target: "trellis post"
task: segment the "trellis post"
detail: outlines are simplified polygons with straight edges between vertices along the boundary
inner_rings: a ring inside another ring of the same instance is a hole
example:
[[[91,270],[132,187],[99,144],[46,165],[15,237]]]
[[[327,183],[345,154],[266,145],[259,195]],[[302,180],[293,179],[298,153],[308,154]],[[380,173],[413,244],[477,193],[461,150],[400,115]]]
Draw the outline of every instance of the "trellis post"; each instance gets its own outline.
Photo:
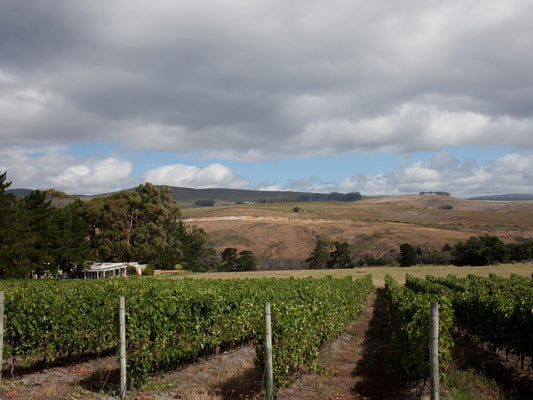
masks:
[[[271,318],[270,303],[266,301],[264,310],[265,322],[265,382],[266,400],[273,400],[273,376],[272,353],[272,339],[271,322]]]
[[[119,340],[120,362],[120,400],[126,400],[126,385],[127,381],[126,366],[126,338],[125,315],[125,301],[124,296],[119,296]]]
[[[431,400],[439,400],[439,366],[438,351],[439,329],[439,319],[438,302],[431,302],[430,323],[430,380]]]

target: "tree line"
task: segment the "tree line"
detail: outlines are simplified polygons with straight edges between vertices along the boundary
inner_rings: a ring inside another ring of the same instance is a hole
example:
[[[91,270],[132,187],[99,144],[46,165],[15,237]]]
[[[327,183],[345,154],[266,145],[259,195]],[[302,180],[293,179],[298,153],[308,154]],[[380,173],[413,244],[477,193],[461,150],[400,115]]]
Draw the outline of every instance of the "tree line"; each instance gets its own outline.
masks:
[[[285,196],[279,196],[266,198],[262,198],[258,199],[258,203],[268,203],[291,202],[308,202],[327,201],[350,202],[357,201],[362,199],[362,195],[358,192],[343,193],[335,192],[331,192],[329,193],[303,193],[299,194],[295,197]]]
[[[48,274],[55,275],[59,270],[71,275],[79,273],[92,261],[108,262],[113,261],[143,263],[157,269],[172,269],[179,264],[187,270],[204,271],[226,268],[228,261],[218,255],[209,242],[206,232],[196,226],[186,226],[181,219],[181,212],[177,204],[172,198],[172,190],[165,187],[159,188],[149,183],[139,186],[133,191],[121,191],[105,197],[99,197],[83,202],[77,199],[60,208],[51,206],[53,198],[62,198],[61,192],[36,190],[20,199],[6,191],[12,183],[7,181],[7,171],[0,175],[0,278],[21,278]],[[229,266],[229,270],[255,268],[255,259],[250,251],[245,251],[237,255],[238,267]]]
[[[306,262],[309,269],[346,268],[369,266],[381,266],[397,263],[401,266],[407,267],[418,264],[469,266],[480,266],[508,262],[523,262],[533,260],[533,241],[525,241],[521,243],[505,243],[495,236],[483,235],[481,236],[473,236],[465,241],[460,241],[453,247],[446,243],[440,250],[423,250],[408,243],[404,243],[400,245],[397,252],[390,252],[379,257],[367,255],[356,256],[353,248],[345,241],[331,241],[323,239],[318,239],[312,252]]]

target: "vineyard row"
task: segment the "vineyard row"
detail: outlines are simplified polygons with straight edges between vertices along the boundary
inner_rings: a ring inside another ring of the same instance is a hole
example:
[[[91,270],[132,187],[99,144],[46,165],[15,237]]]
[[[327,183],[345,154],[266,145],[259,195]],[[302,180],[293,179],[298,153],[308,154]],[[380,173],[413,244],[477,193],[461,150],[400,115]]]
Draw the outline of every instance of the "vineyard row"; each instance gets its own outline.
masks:
[[[273,359],[275,379],[279,385],[289,384],[292,373],[302,364],[312,368],[321,344],[341,333],[360,312],[367,295],[373,286],[371,275],[355,281],[350,277],[339,279],[327,278],[317,279],[191,280],[172,280],[140,279],[85,281],[1,281],[0,287],[5,293],[5,315],[4,354],[6,358],[19,358],[28,365],[38,356],[51,362],[58,354],[69,354],[92,350],[99,351],[115,348],[118,344],[118,298],[123,295],[126,300],[127,363],[130,379],[141,386],[151,372],[173,369],[181,362],[210,354],[246,341],[254,341],[257,366],[263,366],[264,343],[263,304],[268,301],[272,306]]]

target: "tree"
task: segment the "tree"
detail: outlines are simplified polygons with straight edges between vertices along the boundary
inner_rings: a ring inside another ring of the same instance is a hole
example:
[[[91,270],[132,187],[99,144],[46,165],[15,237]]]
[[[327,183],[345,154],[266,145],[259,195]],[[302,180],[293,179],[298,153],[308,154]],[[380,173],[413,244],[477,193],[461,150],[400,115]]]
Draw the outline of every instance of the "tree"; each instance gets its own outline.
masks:
[[[520,261],[518,262],[529,261],[533,256],[533,241],[522,243],[516,244],[518,243],[510,243],[506,244],[506,248],[508,256],[510,261]]]
[[[403,243],[405,244],[400,245],[400,265],[403,267],[408,267],[416,264],[416,252],[413,246],[408,243]]]
[[[327,268],[355,268],[355,263],[350,253],[349,245],[347,242],[343,242],[335,241],[334,244],[335,248],[329,255],[329,259],[326,264]]]
[[[220,270],[223,271],[229,272],[230,271],[235,271],[237,270],[238,260],[237,249],[235,248],[230,248],[228,247],[223,251],[221,255],[221,259]]]
[[[211,199],[200,199],[193,203],[197,206],[204,207],[210,207],[215,205],[215,200]]]
[[[19,221],[24,245],[22,252],[27,260],[27,268],[39,277],[43,275],[45,271],[57,272],[57,268],[53,254],[53,243],[58,233],[51,219],[52,215],[51,202],[46,199],[45,191],[35,190],[24,197],[20,211],[20,217]]]
[[[237,261],[237,270],[240,271],[252,271],[256,270],[256,260],[252,252],[248,250],[244,250],[239,253],[239,257]]]
[[[460,241],[456,246],[453,252],[453,264],[461,266],[466,265],[476,266],[489,265],[498,262],[504,262],[507,257],[507,250],[505,244],[496,236],[483,235],[483,236],[476,237],[472,236],[465,242]]]
[[[172,268],[182,256],[179,227],[180,211],[172,196],[172,190],[165,187],[159,188],[149,183],[137,187],[134,191],[123,191],[104,198],[97,198],[85,205],[83,213],[85,220],[89,223],[91,243],[96,258],[105,261],[138,261],[144,263],[152,263],[155,268]]]
[[[19,221],[16,217],[16,197],[10,193],[6,193],[6,191],[10,186],[12,182],[7,182],[7,171],[0,174],[0,277],[4,278],[13,276],[13,268],[12,255],[14,247],[18,242],[16,224]]]
[[[86,267],[89,261],[93,259],[90,245],[90,241],[86,239],[88,232],[88,225],[83,219],[80,211],[83,206],[81,200],[78,199],[63,208],[53,210],[50,222],[51,226],[54,231],[50,245],[54,259],[55,265],[65,273],[71,274],[75,275]]]
[[[178,223],[178,238],[181,244],[181,255],[179,258],[179,263],[186,269],[197,272],[204,272],[208,270],[217,270],[219,262],[217,258],[216,252],[213,247],[209,244],[207,233],[202,229],[196,226],[187,226],[180,220]]]
[[[322,269],[326,268],[330,258],[330,248],[331,244],[328,240],[318,239],[315,245],[315,248],[308,259],[305,260],[308,265],[309,269]]]

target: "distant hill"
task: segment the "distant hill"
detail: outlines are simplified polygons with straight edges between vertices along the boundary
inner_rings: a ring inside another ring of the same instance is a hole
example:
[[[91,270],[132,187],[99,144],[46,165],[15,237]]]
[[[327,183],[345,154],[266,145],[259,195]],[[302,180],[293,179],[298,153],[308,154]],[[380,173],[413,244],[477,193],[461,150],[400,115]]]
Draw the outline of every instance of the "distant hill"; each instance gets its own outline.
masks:
[[[503,194],[501,195],[480,196],[467,199],[470,200],[479,200],[500,201],[532,201],[533,199],[533,194]]]
[[[25,196],[34,191],[33,189],[8,189],[7,188],[6,193],[10,193],[13,194],[18,197],[23,196]]]
[[[263,203],[320,200],[327,200],[327,194],[321,193],[286,191],[268,191],[237,189],[217,188],[198,189],[169,186],[163,185],[157,185],[158,187],[165,186],[173,190],[172,198],[177,201],[180,208],[186,208],[193,207],[196,201],[211,199],[215,201],[215,205],[228,205],[238,203]],[[17,196],[25,196],[33,191],[30,189],[9,189],[5,192],[13,193]],[[89,200],[96,197],[107,196],[117,192],[111,192],[94,195],[76,195],[82,200]],[[135,187],[124,190],[134,191]]]
[[[397,255],[400,243],[408,243],[425,251],[440,251],[445,244],[452,246],[471,237],[487,234],[497,236],[505,242],[520,242],[533,239],[533,202],[505,201],[477,201],[437,195],[405,195],[368,198],[352,202],[298,202],[290,204],[249,204],[199,208],[186,208],[181,211],[186,223],[196,225],[205,230],[217,250],[221,252],[228,247],[251,250],[257,256],[275,260],[305,260],[312,252],[318,239],[348,241],[356,258],[367,254],[377,258],[386,255]],[[301,212],[293,212],[296,205]]]
[[[297,201],[307,201],[314,198],[317,199],[328,195],[321,193],[299,192],[291,191],[267,191],[238,189],[216,188],[197,189],[167,186],[173,190],[172,196],[178,203],[181,207],[192,207],[197,200],[210,199],[215,200],[215,205],[225,205],[234,204],[238,202],[245,203],[278,202]]]

